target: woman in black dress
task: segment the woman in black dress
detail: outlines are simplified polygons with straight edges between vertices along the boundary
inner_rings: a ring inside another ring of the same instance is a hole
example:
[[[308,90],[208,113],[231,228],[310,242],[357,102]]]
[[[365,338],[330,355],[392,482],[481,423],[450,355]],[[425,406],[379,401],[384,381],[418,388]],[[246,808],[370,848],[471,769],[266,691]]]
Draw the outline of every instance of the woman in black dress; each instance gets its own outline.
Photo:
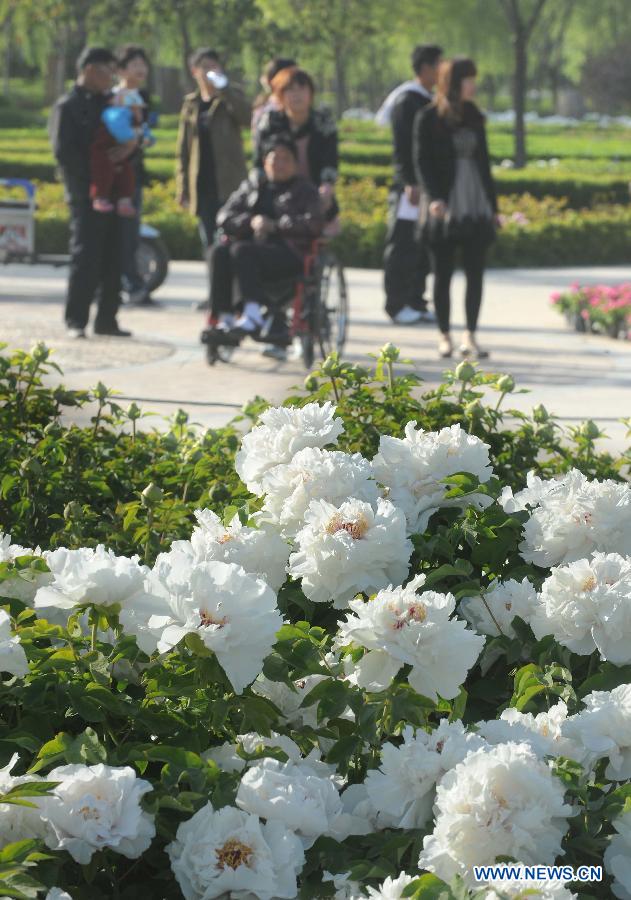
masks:
[[[497,201],[490,166],[484,116],[474,102],[476,70],[474,61],[460,57],[441,64],[435,102],[417,114],[414,125],[414,160],[419,182],[422,186],[420,225],[423,237],[432,257],[434,273],[434,304],[441,336],[439,354],[448,358],[454,352],[450,330],[450,285],[455,266],[456,251],[460,248],[466,279],[466,329],[460,349],[463,356],[481,358],[489,355],[477,344],[476,333],[482,296],[486,251],[494,239],[497,220]]]

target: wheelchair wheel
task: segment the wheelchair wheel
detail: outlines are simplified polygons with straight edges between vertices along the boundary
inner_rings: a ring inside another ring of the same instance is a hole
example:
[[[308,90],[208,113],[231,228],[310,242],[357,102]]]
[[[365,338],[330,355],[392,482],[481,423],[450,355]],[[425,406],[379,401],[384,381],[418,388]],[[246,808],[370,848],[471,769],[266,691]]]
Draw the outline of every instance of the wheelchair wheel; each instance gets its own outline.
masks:
[[[212,366],[215,365],[218,360],[218,355],[216,346],[211,343],[207,343],[205,346],[206,356],[206,360],[208,364]]]
[[[333,352],[342,353],[347,338],[349,311],[348,295],[344,269],[340,262],[332,254],[327,254],[322,263],[318,297],[314,312],[315,335],[319,345],[319,349],[323,359]]]
[[[204,341],[206,360],[210,366],[214,366],[218,362],[228,363],[231,359],[235,349],[234,347],[218,345],[213,341]]]

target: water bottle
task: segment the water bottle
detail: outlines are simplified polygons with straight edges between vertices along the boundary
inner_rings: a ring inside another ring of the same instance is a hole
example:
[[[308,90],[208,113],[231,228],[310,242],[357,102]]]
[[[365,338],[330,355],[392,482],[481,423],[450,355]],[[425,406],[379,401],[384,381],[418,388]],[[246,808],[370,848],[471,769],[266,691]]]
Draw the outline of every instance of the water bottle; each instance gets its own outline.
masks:
[[[228,80],[227,76],[223,73],[212,70],[206,73],[207,79],[213,84],[216,89],[221,90],[225,88],[228,84]]]

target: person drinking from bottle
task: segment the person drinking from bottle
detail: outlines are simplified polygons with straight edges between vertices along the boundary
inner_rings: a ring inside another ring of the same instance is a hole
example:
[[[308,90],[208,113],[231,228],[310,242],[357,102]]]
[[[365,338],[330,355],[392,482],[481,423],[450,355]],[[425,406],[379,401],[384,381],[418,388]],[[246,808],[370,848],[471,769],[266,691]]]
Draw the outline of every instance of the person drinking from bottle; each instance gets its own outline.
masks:
[[[209,47],[194,51],[189,60],[191,74],[197,85],[196,90],[185,97],[180,115],[176,157],[176,176],[178,203],[198,218],[204,254],[214,240],[217,212],[246,176],[247,172],[241,134],[241,129],[250,125],[251,107],[240,88],[232,84],[225,73],[218,53]]]

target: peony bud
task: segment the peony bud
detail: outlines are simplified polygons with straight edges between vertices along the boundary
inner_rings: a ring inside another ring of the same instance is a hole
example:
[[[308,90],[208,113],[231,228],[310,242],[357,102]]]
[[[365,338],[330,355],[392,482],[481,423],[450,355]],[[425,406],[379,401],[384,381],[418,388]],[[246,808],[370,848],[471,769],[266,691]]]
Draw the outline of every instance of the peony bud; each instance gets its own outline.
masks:
[[[498,380],[497,384],[497,388],[503,393],[509,393],[513,391],[515,386],[515,382],[512,376],[508,375],[502,375]]]
[[[579,431],[580,435],[586,439],[593,440],[600,437],[601,431],[593,420],[589,419],[581,424]]]
[[[464,360],[458,364],[455,370],[456,379],[466,383],[472,380],[476,373],[475,367],[468,361]]]
[[[142,505],[148,508],[155,506],[163,499],[163,491],[159,486],[152,482],[142,491],[141,498]]]
[[[73,519],[77,519],[81,518],[83,514],[83,510],[81,504],[77,501],[69,501],[64,508],[63,516],[66,521]]]
[[[549,414],[547,410],[543,404],[538,404],[535,408],[534,406],[532,413],[534,421],[538,423],[546,423],[549,419]]]
[[[400,352],[398,348],[390,342],[388,342],[382,347],[380,353],[380,357],[385,361],[395,362],[399,358]]]
[[[466,404],[464,408],[465,415],[471,418],[473,418],[481,416],[483,412],[483,407],[479,399],[478,398]]]

